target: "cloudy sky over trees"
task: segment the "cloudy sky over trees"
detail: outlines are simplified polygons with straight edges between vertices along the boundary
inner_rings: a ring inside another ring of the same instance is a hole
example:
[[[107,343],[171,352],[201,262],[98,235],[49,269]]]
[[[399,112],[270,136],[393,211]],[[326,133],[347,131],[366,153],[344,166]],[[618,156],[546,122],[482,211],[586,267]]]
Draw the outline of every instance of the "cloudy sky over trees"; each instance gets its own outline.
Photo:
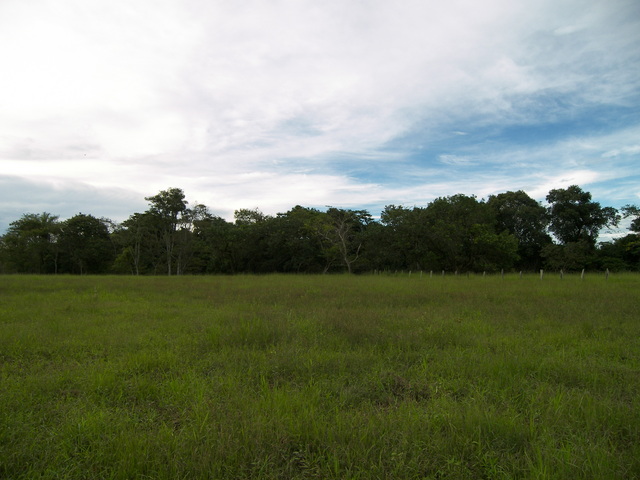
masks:
[[[364,208],[376,215],[388,204],[425,205],[436,197],[461,193],[482,196],[520,189],[542,201],[549,190],[579,183],[603,204],[618,207],[640,200],[640,4],[635,0],[436,1],[426,0],[210,0],[2,0],[0,12],[0,233],[22,213],[47,211],[67,218],[81,211],[120,220],[145,207],[144,197],[169,187],[183,188],[191,200],[206,204],[217,214],[231,219],[234,209],[258,207],[269,215],[295,206]]]

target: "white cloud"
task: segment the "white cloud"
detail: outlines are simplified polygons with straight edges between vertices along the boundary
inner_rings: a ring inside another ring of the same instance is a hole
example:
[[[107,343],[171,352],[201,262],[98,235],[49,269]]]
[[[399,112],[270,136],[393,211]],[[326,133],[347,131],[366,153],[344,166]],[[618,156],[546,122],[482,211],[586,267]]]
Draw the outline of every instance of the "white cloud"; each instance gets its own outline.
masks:
[[[183,187],[189,197],[228,209],[254,206],[285,209],[297,203],[354,205],[396,201],[393,196],[421,202],[433,195],[448,195],[464,188],[480,195],[513,181],[538,191],[565,178],[593,182],[605,177],[607,168],[596,168],[588,161],[621,160],[637,153],[637,144],[620,135],[604,147],[604,139],[581,138],[582,145],[554,144],[532,150],[525,146],[504,151],[482,140],[474,154],[460,150],[458,142],[470,142],[475,128],[498,129],[507,123],[533,124],[572,115],[591,105],[624,104],[638,92],[638,7],[632,2],[602,2],[578,0],[515,2],[505,0],[440,2],[415,0],[324,1],[263,0],[225,1],[172,0],[146,1],[104,0],[34,1],[6,0],[0,3],[0,163],[2,174],[37,182],[53,182],[105,189],[123,189],[141,197],[171,186]],[[455,139],[423,164],[410,161],[404,148],[390,150],[389,143],[415,134],[426,152],[447,138]],[[393,185],[380,178],[359,178],[351,172],[370,164],[369,171],[392,171]],[[462,177],[463,170],[476,165],[499,170]],[[593,178],[574,172],[597,172]]]
[[[617,148],[606,152],[603,155],[604,158],[613,158],[622,155],[636,154],[640,153],[640,145],[634,144],[636,145],[631,145],[625,146],[621,148]]]
[[[474,160],[470,157],[451,154],[444,154],[439,156],[439,161],[443,164],[455,166],[470,166],[475,164]]]

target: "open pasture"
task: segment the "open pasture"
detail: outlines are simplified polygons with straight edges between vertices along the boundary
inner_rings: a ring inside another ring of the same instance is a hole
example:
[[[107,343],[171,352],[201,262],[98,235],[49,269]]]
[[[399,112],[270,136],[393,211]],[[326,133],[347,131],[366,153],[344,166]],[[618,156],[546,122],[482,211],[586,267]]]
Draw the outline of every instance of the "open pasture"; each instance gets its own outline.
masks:
[[[605,275],[557,276],[424,277],[414,276],[289,276],[137,277],[0,276],[0,479],[203,479],[207,478],[460,479],[621,479],[640,478],[640,275]]]

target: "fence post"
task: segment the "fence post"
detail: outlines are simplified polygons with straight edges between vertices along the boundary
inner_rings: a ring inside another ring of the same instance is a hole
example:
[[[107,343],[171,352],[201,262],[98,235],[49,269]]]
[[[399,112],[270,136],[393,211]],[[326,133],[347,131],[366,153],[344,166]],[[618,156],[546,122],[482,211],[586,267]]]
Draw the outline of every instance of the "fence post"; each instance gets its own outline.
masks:
[[[501,277],[503,280],[504,276],[504,269],[501,269]]]
[[[563,277],[563,269],[561,269],[560,272],[560,278],[562,281]]]
[[[544,270],[542,269],[540,269],[540,280],[542,280],[544,275]]]
[[[584,280],[584,276],[585,270],[583,267],[581,274],[581,280]]]
[[[609,273],[610,273],[608,268],[607,267],[605,274],[605,279],[609,280],[608,279],[609,277]]]

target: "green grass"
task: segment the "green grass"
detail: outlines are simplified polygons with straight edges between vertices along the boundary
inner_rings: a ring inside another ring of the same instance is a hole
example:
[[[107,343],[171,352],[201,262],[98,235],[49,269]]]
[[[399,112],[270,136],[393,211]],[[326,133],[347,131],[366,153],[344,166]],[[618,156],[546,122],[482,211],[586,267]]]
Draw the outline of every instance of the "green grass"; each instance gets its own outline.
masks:
[[[504,479],[627,479],[640,477],[640,275],[551,277],[425,277],[405,276],[69,277],[0,276],[0,479],[136,479],[275,478]]]

